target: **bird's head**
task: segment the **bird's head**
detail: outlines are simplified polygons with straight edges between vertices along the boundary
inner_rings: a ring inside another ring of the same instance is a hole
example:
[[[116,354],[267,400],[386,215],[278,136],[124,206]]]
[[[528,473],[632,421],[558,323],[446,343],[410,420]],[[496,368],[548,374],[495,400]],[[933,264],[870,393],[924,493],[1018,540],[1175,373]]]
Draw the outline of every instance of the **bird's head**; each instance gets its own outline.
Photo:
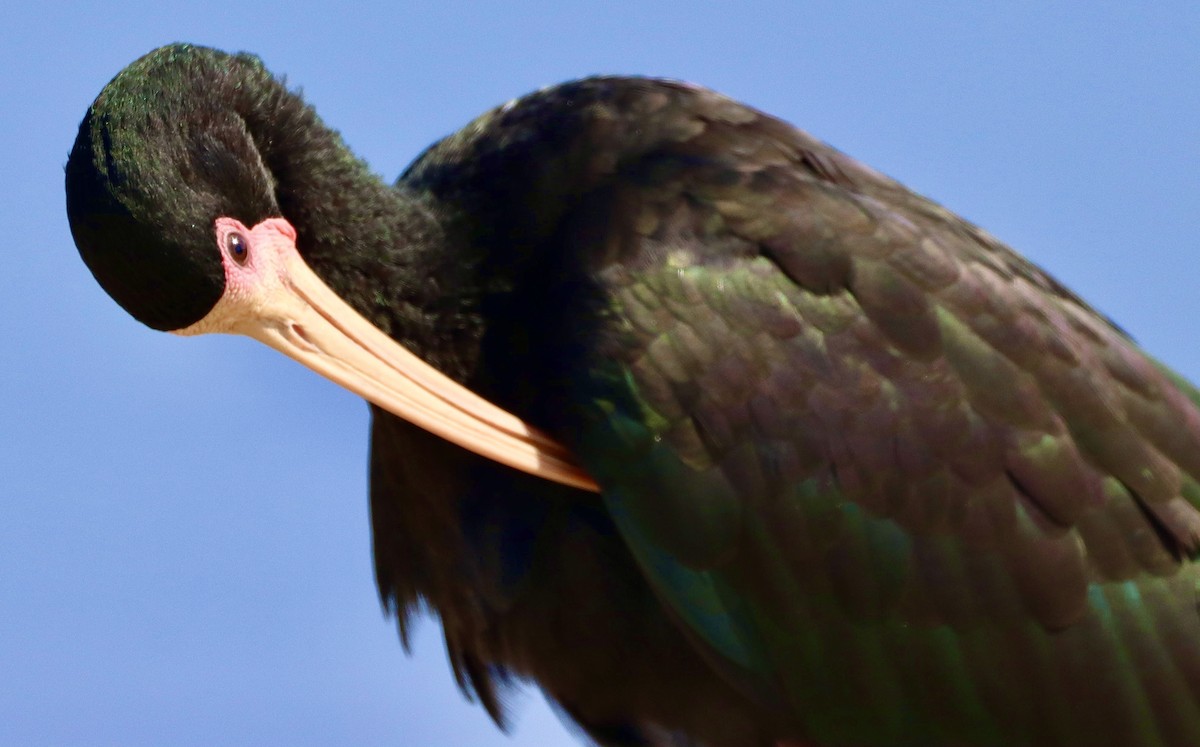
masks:
[[[237,233],[219,228],[219,219],[232,219],[251,227],[280,214],[272,179],[245,118],[263,98],[285,93],[256,58],[187,45],[174,45],[157,49],[128,66],[103,89],[83,119],[66,167],[67,211],[71,229],[82,258],[105,291],[132,316],[156,330],[182,330],[203,319],[225,293],[230,249],[237,258]]]
[[[267,72],[257,58],[187,45],[172,45],[158,49],[131,64],[104,88],[84,117],[66,167],[67,212],[74,239],[84,261],[105,291],[135,318],[153,328],[187,335],[211,332],[239,333],[262,341],[388,411],[489,458],[569,484],[593,486],[558,444],[444,376],[370,324],[323,282],[307,265],[297,248],[298,233],[280,205],[280,194],[291,195],[290,205],[307,205],[310,214],[290,216],[310,227],[331,220],[320,206],[353,201],[347,194],[309,194],[321,180],[296,172],[334,172],[356,162],[312,111]],[[318,158],[302,150],[304,143],[320,143]],[[328,234],[338,227],[320,226]]]

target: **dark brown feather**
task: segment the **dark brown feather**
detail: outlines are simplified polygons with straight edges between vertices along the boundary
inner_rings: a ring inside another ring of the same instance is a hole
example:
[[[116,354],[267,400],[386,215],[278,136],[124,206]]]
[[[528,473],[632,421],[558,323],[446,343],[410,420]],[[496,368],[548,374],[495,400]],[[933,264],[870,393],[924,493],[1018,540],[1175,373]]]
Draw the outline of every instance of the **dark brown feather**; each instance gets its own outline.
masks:
[[[774,716],[775,737],[804,736],[828,744],[1129,744],[1158,729],[1168,745],[1200,739],[1200,713],[1188,698],[1160,696],[1159,681],[1200,682],[1199,660],[1175,648],[1200,630],[1193,601],[1200,533],[1200,411],[1175,380],[1146,358],[1124,334],[1052,278],[975,226],[780,121],[693,86],[641,80],[598,79],[535,94],[498,110],[435,148],[411,169],[404,183],[458,206],[519,262],[541,269],[509,287],[539,313],[488,324],[541,327],[527,355],[487,361],[489,375],[539,381],[537,393],[480,381],[487,393],[572,443],[624,514],[621,525],[652,591],[711,669]],[[733,628],[758,641],[765,660],[734,665],[718,637],[694,618],[687,590],[671,586],[675,573],[701,573],[741,595],[724,613]],[[478,656],[535,677],[574,713],[585,707],[535,645],[493,650],[476,641]],[[678,728],[673,701],[697,697],[694,686],[639,700],[645,721]],[[597,450],[586,435],[597,420],[632,431]],[[694,732],[714,744],[752,744],[718,737],[711,719]],[[605,596],[580,575],[571,598]],[[579,635],[576,621],[560,618],[558,635]],[[602,379],[630,382],[624,395],[599,385]],[[655,552],[680,565],[664,576]],[[604,675],[576,661],[576,674]],[[442,589],[417,590],[435,600]]]

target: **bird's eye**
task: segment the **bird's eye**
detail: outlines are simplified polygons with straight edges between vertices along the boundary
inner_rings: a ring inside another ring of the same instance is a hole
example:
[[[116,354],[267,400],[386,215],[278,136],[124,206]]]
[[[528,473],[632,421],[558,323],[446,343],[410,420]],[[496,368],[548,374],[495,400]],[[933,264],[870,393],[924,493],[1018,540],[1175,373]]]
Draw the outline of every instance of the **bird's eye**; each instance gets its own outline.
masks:
[[[237,262],[244,265],[248,259],[249,253],[249,244],[247,239],[242,233],[234,231],[226,235],[225,242],[225,248],[228,254]]]

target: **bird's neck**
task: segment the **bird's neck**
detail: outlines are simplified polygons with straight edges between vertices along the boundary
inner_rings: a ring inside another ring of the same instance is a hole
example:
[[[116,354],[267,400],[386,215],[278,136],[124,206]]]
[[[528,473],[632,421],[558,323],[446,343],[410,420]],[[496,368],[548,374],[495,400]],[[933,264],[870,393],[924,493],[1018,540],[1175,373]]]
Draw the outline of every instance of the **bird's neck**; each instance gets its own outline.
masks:
[[[339,134],[323,124],[312,109],[290,92],[283,100],[272,101],[266,111],[245,116],[267,171],[273,176],[279,209],[297,230],[297,248],[317,274],[363,316],[418,355],[456,379],[465,379],[472,364],[473,342],[479,335],[470,268],[454,251],[447,251],[443,217],[428,197],[412,191],[389,186],[345,146]]]

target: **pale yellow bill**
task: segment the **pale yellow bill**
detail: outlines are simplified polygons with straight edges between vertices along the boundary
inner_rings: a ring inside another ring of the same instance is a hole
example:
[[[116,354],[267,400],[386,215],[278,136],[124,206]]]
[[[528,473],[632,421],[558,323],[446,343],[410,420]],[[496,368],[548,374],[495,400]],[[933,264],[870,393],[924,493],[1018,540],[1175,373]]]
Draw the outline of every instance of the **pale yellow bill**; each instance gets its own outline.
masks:
[[[293,250],[284,256],[280,274],[281,284],[236,303],[242,308],[229,310],[230,317],[210,331],[231,331],[251,336],[296,360],[338,384],[399,417],[478,454],[527,473],[584,490],[599,491],[595,482],[575,463],[567,450],[554,440],[442,374],[378,330],[323,283]]]

